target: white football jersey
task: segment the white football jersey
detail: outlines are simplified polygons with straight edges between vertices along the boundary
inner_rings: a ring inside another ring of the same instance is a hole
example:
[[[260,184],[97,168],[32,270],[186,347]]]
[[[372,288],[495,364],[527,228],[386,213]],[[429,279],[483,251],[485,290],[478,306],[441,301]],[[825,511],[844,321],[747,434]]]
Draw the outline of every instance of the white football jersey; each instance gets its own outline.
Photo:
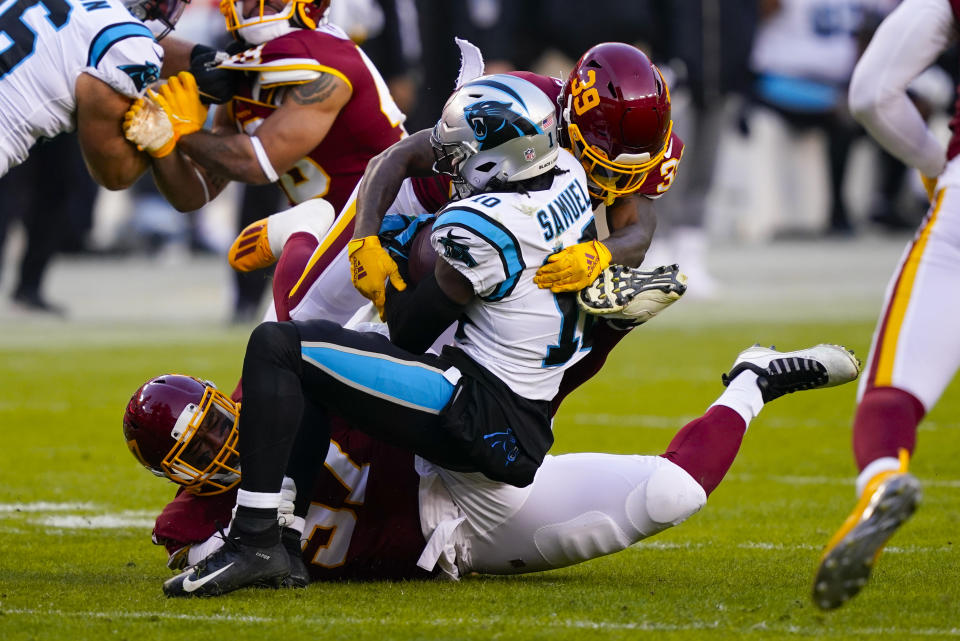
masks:
[[[476,296],[466,309],[454,344],[526,399],[551,400],[557,392],[563,371],[583,357],[590,348],[582,344],[585,319],[575,300],[575,293],[554,294],[548,289],[540,289],[533,281],[534,275],[550,254],[595,236],[595,226],[583,168],[570,153],[562,149],[556,166],[567,172],[555,177],[550,189],[525,193],[486,193],[450,203],[438,214],[430,240],[438,254],[472,283]]]
[[[162,63],[162,50],[147,26],[135,19],[118,0],[8,0],[0,3],[0,176],[27,158],[31,147],[42,137],[49,138],[73,129],[76,104],[75,83],[79,73],[87,73],[101,80],[123,95],[136,98],[148,84],[158,80]]]

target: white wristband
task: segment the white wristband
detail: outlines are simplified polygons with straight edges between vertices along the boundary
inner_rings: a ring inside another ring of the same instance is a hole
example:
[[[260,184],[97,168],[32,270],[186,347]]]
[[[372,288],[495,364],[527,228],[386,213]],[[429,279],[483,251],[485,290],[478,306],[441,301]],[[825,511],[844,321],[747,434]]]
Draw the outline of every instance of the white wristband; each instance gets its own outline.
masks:
[[[197,166],[193,164],[193,168],[203,190],[204,196],[204,204],[209,203],[210,199],[210,193],[205,179]]]
[[[258,161],[263,172],[267,179],[271,182],[276,182],[279,178],[268,157],[262,145],[262,144],[256,136],[249,136]]]

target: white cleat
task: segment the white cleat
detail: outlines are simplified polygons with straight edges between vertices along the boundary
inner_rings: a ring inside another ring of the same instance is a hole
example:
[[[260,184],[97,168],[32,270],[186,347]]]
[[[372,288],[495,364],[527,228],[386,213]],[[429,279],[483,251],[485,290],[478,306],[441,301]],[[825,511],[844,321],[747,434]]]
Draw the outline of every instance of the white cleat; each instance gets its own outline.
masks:
[[[678,265],[674,264],[646,270],[618,265],[612,265],[603,270],[594,282],[580,291],[577,298],[579,306],[587,313],[604,317],[608,319],[625,322],[632,326],[639,325],[649,320],[678,300],[687,291],[687,277],[679,271]]]
[[[851,350],[839,345],[829,344],[820,344],[809,348],[788,352],[780,352],[774,349],[755,345],[743,350],[738,356],[729,373],[722,375],[723,385],[728,385],[739,374],[747,370],[755,372],[758,376],[757,383],[765,403],[788,393],[804,390],[836,386],[856,380],[862,366]]]

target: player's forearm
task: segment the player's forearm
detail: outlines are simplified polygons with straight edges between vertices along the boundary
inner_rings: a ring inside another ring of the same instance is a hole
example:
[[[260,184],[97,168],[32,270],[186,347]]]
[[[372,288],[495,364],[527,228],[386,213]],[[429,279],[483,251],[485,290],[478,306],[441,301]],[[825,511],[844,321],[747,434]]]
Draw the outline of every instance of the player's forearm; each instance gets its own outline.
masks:
[[[204,179],[183,154],[175,151],[162,158],[154,158],[152,162],[152,171],[157,188],[167,201],[178,211],[185,212],[198,210],[219,193],[219,189],[213,190],[205,184]]]
[[[177,145],[199,165],[213,174],[231,180],[252,184],[266,184],[273,182],[266,175],[257,156],[249,135],[241,134],[231,134],[227,135],[217,134],[207,131],[199,131],[182,137]]]
[[[432,175],[432,151],[429,140],[429,132],[424,130],[402,140],[369,161],[358,190],[354,239],[377,234],[384,215],[399,193],[404,179],[413,176]]]
[[[634,267],[640,265],[652,240],[656,227],[656,218],[651,200],[640,196],[634,196],[617,200],[608,210],[608,224],[612,234],[602,242],[611,253],[611,263]]]
[[[915,167],[928,176],[936,176],[942,171],[945,161],[944,149],[927,125],[907,93],[908,84],[929,66],[950,43],[953,38],[953,17],[949,4],[941,0],[908,0],[890,15],[879,28],[853,73],[849,93],[849,103],[852,114],[888,151],[910,166]]]
[[[117,153],[106,155],[84,149],[83,154],[88,169],[95,182],[109,190],[122,190],[130,187],[146,170],[149,165],[149,161],[147,155],[138,151],[135,147],[124,142],[123,146],[119,142],[113,146]]]
[[[161,77],[166,78],[175,75],[179,72],[189,70],[191,54],[195,44],[171,35],[169,35],[160,40],[160,44],[164,51],[163,65],[161,71]]]

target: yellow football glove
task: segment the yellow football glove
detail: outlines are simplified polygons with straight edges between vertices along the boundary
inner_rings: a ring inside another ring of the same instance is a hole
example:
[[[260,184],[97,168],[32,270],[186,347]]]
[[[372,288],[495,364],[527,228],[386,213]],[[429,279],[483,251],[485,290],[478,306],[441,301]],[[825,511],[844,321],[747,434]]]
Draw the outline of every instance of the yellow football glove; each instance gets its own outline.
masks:
[[[930,201],[933,202],[936,194],[936,189],[938,178],[936,177],[929,177],[920,172],[920,178]]]
[[[148,89],[148,96],[162,108],[169,118],[176,139],[195,132],[203,128],[207,115],[208,108],[201,103],[198,88],[193,75],[188,72],[181,72],[175,76],[170,77],[166,83],[160,87],[159,94]]]
[[[539,268],[534,277],[534,283],[541,288],[547,288],[556,293],[577,291],[591,284],[610,263],[612,254],[601,242],[594,240],[588,242],[576,244],[548,257],[548,262]]]
[[[388,277],[397,290],[403,291],[407,286],[399,273],[397,264],[381,246],[377,236],[373,235],[363,238],[351,240],[348,245],[348,252],[351,268],[351,279],[353,284],[362,295],[373,302],[380,314],[381,320],[385,320],[383,308],[385,303],[385,283]]]
[[[163,109],[153,101],[138,98],[126,112],[122,126],[126,139],[137,145],[138,149],[158,158],[164,157],[174,150],[176,142],[176,138],[170,121]]]

